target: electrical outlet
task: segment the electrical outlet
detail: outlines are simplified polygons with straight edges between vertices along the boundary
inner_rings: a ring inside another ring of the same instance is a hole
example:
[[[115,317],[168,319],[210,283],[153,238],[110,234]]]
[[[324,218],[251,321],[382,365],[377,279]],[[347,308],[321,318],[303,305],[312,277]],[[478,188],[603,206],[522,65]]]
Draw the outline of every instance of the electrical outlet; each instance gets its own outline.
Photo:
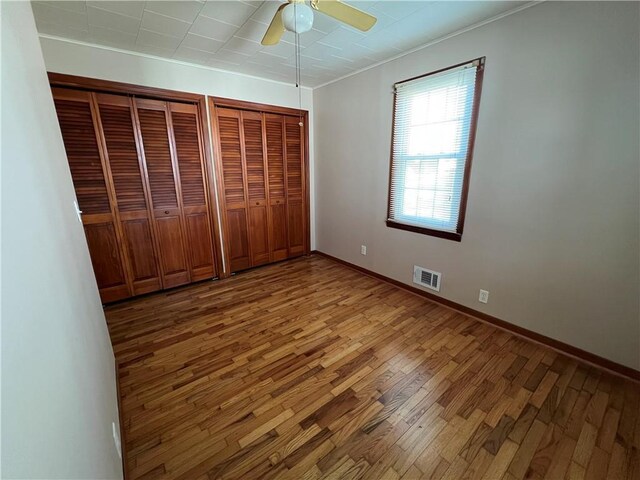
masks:
[[[120,437],[117,430],[115,422],[112,422],[112,430],[114,442],[117,452],[120,458],[122,458],[121,442]]]
[[[361,253],[362,255],[366,255],[367,253],[367,249],[366,245],[361,245]]]
[[[484,303],[488,303],[489,296],[489,292],[481,289],[479,295],[479,302]]]

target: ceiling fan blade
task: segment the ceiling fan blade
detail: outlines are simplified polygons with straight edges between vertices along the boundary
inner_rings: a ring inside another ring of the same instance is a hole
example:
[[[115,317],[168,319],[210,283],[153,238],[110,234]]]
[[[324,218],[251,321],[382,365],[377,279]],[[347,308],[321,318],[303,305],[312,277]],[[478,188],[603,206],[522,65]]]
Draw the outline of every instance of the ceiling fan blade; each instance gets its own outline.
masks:
[[[280,40],[285,31],[282,18],[282,11],[287,4],[285,3],[280,6],[276,12],[261,42],[263,46],[264,45],[273,45],[277,44]]]
[[[311,4],[313,8],[340,21],[356,28],[362,31],[367,31],[375,25],[377,19],[373,16],[356,8],[346,4],[338,0],[312,0]]]

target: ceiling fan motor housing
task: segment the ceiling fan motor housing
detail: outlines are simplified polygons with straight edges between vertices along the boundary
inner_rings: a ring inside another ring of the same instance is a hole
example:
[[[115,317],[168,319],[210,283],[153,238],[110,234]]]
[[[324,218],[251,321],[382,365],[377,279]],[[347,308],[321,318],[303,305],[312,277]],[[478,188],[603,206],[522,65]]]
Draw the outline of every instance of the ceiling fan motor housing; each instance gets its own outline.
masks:
[[[307,5],[302,1],[291,1],[282,11],[282,19],[284,27],[288,30],[298,34],[307,32],[312,28],[314,16],[312,8]]]
[[[359,30],[364,31],[370,30],[376,24],[376,17],[338,0],[288,0],[288,2],[280,4],[262,40],[262,45],[276,45],[281,39],[286,30],[299,34],[307,32],[312,28],[314,19],[314,10],[324,14]]]

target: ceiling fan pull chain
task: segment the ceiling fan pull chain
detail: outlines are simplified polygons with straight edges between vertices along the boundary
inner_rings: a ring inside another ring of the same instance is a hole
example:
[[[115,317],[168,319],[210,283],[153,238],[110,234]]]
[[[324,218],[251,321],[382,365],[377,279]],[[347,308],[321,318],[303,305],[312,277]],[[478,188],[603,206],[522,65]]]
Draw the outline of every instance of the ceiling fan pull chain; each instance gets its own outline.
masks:
[[[301,89],[301,63],[300,34],[296,32],[295,36],[296,40],[296,62],[297,66],[296,71],[296,80],[298,92],[299,108],[299,126],[301,127],[303,126],[302,115]]]

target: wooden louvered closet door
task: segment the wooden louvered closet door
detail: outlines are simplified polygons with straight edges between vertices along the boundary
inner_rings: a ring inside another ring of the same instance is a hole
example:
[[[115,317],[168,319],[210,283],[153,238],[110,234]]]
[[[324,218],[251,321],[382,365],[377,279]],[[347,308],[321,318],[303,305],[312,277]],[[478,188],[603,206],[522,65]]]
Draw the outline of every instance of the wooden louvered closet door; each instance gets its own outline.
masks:
[[[215,107],[215,111],[218,152],[219,189],[224,207],[223,228],[231,271],[235,272],[247,268],[302,255],[307,251],[307,211],[304,130],[298,117],[279,114]]]
[[[185,229],[179,185],[177,181],[178,168],[171,137],[171,120],[166,102],[152,100],[136,99],[135,104],[141,137],[143,159],[146,166],[146,179],[148,183],[151,199],[152,213],[159,250],[161,273],[164,287],[168,288],[189,283],[191,280],[185,234]]]
[[[125,96],[98,94],[96,96],[105,154],[105,160],[111,175],[124,245],[124,256],[131,274],[131,280],[134,296],[162,289],[159,271],[157,254],[152,229],[149,207],[148,192],[143,178],[144,166],[141,161],[138,148],[131,99]]]
[[[216,273],[214,261],[208,198],[206,191],[206,178],[197,107],[193,105],[169,103],[179,174],[179,179],[186,236],[189,253],[189,268],[192,281],[215,277]]]
[[[82,220],[93,266],[102,301],[109,302],[125,298],[131,295],[130,285],[127,281],[126,267],[122,254],[122,244],[113,195],[109,181],[109,176],[99,144],[94,99],[91,93],[53,88],[53,96],[73,181],[80,210],[82,210]]]
[[[272,114],[264,114],[265,122],[268,177],[269,211],[270,216],[269,233],[272,262],[288,258],[288,239],[286,193],[286,165],[284,155],[284,119],[282,115]]]
[[[245,181],[246,177],[243,159],[243,143],[241,137],[241,113],[237,110],[216,108],[217,131],[219,142],[219,162],[222,173],[220,180],[220,195],[222,199],[223,215],[225,226],[224,236],[232,273],[233,272],[251,267],[251,255],[249,247],[247,201]]]
[[[248,200],[249,224],[248,228],[251,257],[251,265],[256,266],[269,263],[270,259],[267,197],[267,190],[264,157],[263,119],[261,113],[257,112],[241,111],[242,125],[242,136],[244,157],[243,162],[246,167],[246,188]]]
[[[306,217],[306,211],[305,172],[303,166],[304,142],[303,127],[299,125],[300,120],[298,117],[284,116],[285,130],[286,183],[287,199],[287,220],[289,257],[302,256],[306,250],[306,237],[305,233]]]

